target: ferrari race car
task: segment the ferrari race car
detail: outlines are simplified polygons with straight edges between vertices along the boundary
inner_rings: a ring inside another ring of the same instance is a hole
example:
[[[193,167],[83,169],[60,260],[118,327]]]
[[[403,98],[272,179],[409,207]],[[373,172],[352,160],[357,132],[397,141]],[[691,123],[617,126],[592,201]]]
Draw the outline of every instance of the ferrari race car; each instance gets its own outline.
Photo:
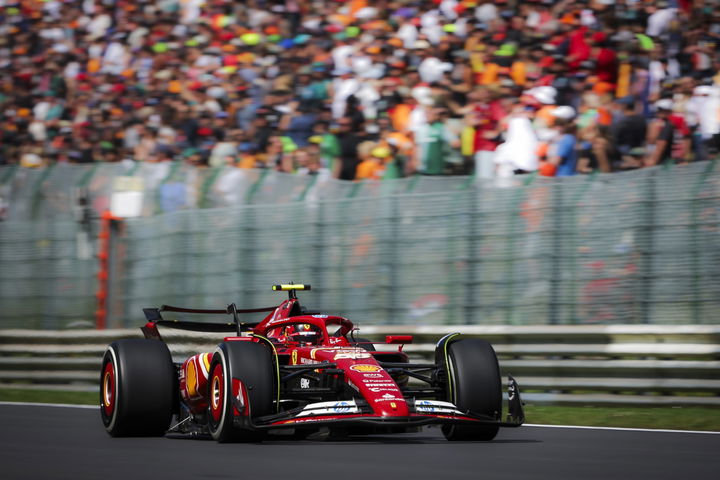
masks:
[[[272,290],[288,292],[288,299],[275,307],[240,310],[233,303],[224,310],[191,309],[168,306],[143,309],[148,322],[141,328],[146,339],[123,339],[111,343],[104,354],[100,382],[100,412],[106,431],[113,436],[162,436],[169,432],[209,436],[220,442],[262,440],[269,431],[282,430],[298,436],[323,429],[348,434],[416,431],[420,425],[439,424],[447,440],[492,440],[501,426],[518,427],[525,421],[519,389],[513,377],[508,378],[508,417],[502,420],[501,382],[498,363],[493,347],[484,340],[448,334],[437,343],[434,363],[412,363],[402,347],[413,340],[410,335],[387,335],[385,344],[398,346],[376,350],[372,342],[356,337],[353,323],[346,318],[310,312],[300,305],[295,291],[310,290],[310,285],[274,285]],[[168,347],[161,337],[158,326],[205,332],[231,333],[212,352],[197,354],[180,363],[174,363]],[[180,313],[196,315],[228,315],[234,321],[223,323],[168,319]],[[240,323],[239,314],[270,312],[258,323]]]

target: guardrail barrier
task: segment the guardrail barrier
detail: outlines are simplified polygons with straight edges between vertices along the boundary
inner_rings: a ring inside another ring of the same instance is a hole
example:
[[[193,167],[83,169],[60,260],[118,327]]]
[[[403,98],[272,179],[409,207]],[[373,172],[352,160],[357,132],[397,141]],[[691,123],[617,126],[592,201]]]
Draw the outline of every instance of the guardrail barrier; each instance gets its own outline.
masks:
[[[603,404],[684,405],[720,406],[720,326],[597,325],[593,326],[381,326],[362,327],[360,335],[381,343],[385,334],[411,334],[415,342],[402,348],[415,360],[431,360],[437,340],[444,334],[457,331],[467,336],[484,338],[492,343],[497,352],[503,374],[512,374],[519,382],[527,403],[599,405]],[[116,339],[142,337],[138,329],[56,331],[0,330],[0,387],[94,390],[98,384],[101,359],[107,344]],[[222,336],[164,329],[162,333],[177,362],[197,352],[212,350]],[[388,349],[398,348],[387,344]]]

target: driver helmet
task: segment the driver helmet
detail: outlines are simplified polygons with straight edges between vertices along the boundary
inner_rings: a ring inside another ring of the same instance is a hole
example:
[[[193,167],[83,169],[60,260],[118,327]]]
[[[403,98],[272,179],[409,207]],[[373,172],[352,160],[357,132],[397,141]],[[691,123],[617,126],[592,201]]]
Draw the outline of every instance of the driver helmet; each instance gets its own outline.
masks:
[[[297,324],[288,326],[285,329],[284,336],[290,341],[305,345],[316,345],[320,344],[321,338],[321,333],[318,327],[310,324]]]

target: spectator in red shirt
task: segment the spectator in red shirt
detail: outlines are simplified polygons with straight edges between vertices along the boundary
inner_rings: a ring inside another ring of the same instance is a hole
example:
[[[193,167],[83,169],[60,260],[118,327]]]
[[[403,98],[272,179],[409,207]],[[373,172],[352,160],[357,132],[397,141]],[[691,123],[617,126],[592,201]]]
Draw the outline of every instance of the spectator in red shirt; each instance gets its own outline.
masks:
[[[598,31],[590,35],[590,42],[591,49],[589,58],[595,62],[595,69],[594,74],[600,81],[615,84],[617,80],[618,64],[617,59],[617,55],[614,50],[607,47],[607,35],[603,32]]]
[[[475,167],[476,175],[480,178],[495,178],[494,152],[499,144],[501,129],[500,123],[506,114],[501,105],[489,87],[480,86],[473,91],[470,96],[474,103],[470,104],[475,131],[474,149],[475,153]]]

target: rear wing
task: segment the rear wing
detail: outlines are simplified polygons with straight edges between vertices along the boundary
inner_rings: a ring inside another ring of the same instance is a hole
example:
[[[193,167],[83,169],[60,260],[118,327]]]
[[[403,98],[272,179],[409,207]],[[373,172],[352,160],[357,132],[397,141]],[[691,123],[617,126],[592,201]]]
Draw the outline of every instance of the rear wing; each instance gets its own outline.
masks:
[[[256,326],[261,322],[240,322],[238,314],[249,313],[270,312],[276,309],[276,306],[250,309],[238,309],[233,302],[224,309],[195,309],[165,305],[158,308],[142,308],[147,321],[155,326],[161,326],[183,330],[203,332],[219,332],[234,333],[241,335],[243,331],[248,331]],[[195,314],[224,314],[232,316],[232,322],[201,322],[182,320],[170,320],[163,318],[162,312],[171,312]]]
[[[224,309],[195,309],[165,305],[158,308],[144,308],[143,311],[148,323],[141,329],[147,338],[161,338],[156,326],[163,326],[176,329],[204,332],[224,332],[229,333],[233,332],[240,336],[243,331],[248,331],[259,325],[262,321],[250,323],[240,322],[238,315],[245,313],[273,312],[280,307],[276,306],[248,309],[238,309],[235,304],[231,303]],[[170,320],[163,318],[162,312],[170,312],[196,314],[232,315],[232,322],[223,323],[199,322],[183,320]],[[272,291],[288,291],[289,300],[297,300],[296,290],[311,290],[311,286],[307,284],[295,284],[291,282],[287,284],[277,284],[272,286]],[[269,314],[263,321],[270,318]]]

